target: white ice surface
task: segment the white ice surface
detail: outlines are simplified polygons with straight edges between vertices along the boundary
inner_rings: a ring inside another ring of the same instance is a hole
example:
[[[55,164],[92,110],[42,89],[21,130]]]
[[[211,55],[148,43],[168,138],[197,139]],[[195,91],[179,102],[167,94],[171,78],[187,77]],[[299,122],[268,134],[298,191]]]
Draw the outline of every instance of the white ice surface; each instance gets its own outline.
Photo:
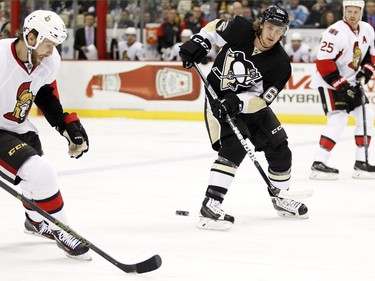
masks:
[[[231,230],[224,232],[198,230],[195,225],[201,202],[204,197],[210,167],[217,154],[211,150],[203,122],[161,121],[118,119],[82,119],[90,138],[90,151],[78,160],[68,158],[66,141],[48,125],[44,119],[34,118],[34,122],[39,128],[45,153],[56,168],[71,228],[117,260],[124,263],[135,263],[158,253],[164,259],[161,268],[153,272],[140,275],[126,274],[91,250],[92,262],[70,260],[53,242],[23,234],[24,215],[21,203],[4,190],[0,190],[1,229],[0,234],[0,281],[36,280],[41,281],[115,281],[120,280],[193,281],[295,281],[371,281],[375,280],[375,180],[356,180],[351,178],[354,161],[354,150],[353,127],[347,127],[329,163],[340,170],[340,180],[327,182],[308,180],[308,174],[323,125],[285,125],[293,155],[292,188],[314,188],[314,196],[305,200],[311,217],[307,220],[284,219],[277,216],[266,190],[264,181],[248,157],[242,164],[223,204],[224,210],[235,217],[236,221]],[[255,154],[265,172],[267,168],[262,154]],[[191,213],[188,217],[174,215],[176,210],[186,210]],[[374,165],[375,159],[371,155],[370,162]]]

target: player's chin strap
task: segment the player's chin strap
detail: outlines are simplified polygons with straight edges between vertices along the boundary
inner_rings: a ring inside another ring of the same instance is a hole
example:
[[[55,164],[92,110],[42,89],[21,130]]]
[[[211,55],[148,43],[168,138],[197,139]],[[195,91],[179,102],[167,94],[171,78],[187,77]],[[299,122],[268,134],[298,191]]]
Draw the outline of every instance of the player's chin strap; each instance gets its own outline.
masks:
[[[237,126],[234,123],[234,122],[227,113],[226,117],[226,121],[229,125],[245,150],[247,154],[250,158],[258,170],[267,185],[268,193],[273,197],[279,197],[291,199],[306,198],[312,196],[313,192],[313,189],[297,190],[288,190],[280,189],[272,185],[269,179],[262,168],[259,163],[256,159],[254,153],[250,147],[251,145],[247,139],[245,140]],[[212,99],[217,100],[219,99],[216,93],[209,83],[204,75],[201,71],[197,64],[194,61],[193,66],[200,77],[212,98]]]

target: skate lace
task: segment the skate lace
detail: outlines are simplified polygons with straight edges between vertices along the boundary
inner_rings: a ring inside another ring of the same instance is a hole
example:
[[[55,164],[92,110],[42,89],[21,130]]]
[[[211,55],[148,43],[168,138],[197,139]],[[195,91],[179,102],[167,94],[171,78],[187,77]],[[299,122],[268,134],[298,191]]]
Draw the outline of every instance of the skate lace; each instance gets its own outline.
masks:
[[[209,209],[216,214],[219,214],[221,216],[225,215],[224,211],[221,208],[221,203],[219,201],[210,199],[209,203],[208,204]]]
[[[39,224],[38,229],[39,227],[38,232],[38,233],[42,235],[44,234],[48,234],[52,235],[52,231],[50,229],[48,224],[43,221],[43,222]]]
[[[80,243],[80,241],[71,235],[64,231],[59,231],[58,235],[59,241],[63,243],[65,245],[72,249],[75,249]]]
[[[277,205],[282,208],[290,212],[297,213],[299,208],[302,204],[300,202],[292,200],[293,199],[280,198],[276,198]]]

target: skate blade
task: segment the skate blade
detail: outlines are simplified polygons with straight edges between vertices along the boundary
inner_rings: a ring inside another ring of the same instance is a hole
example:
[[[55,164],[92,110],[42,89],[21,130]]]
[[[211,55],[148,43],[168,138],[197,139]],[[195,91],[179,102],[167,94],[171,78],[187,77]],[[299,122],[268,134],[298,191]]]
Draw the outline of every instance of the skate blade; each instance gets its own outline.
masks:
[[[353,175],[352,173],[352,178],[357,179],[375,179],[375,173],[373,172],[362,171],[354,170]]]
[[[49,238],[36,232],[30,231],[26,229],[24,229],[24,233],[32,236],[43,238],[45,239],[54,241],[56,239],[52,238]]]
[[[204,217],[200,217],[198,223],[197,222],[197,227],[200,229],[211,230],[215,230],[224,231],[228,230],[232,227],[233,223],[223,220],[216,220]]]
[[[308,219],[309,217],[308,213],[307,213],[303,215],[294,215],[288,212],[284,211],[277,211],[277,213],[280,217],[291,218],[304,219]]]
[[[86,252],[86,253],[79,255],[71,255],[65,252],[65,255],[70,258],[73,259],[85,261],[92,261],[92,258],[90,254]]]
[[[338,174],[334,173],[328,173],[317,171],[312,171],[309,177],[310,179],[319,180],[337,180],[339,176]]]

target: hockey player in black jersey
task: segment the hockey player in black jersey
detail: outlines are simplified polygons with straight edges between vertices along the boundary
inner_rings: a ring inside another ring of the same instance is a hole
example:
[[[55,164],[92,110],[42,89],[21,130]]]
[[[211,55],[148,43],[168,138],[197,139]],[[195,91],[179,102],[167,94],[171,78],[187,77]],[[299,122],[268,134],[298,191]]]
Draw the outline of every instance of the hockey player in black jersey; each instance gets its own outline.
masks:
[[[244,148],[225,119],[227,114],[232,118],[244,137],[248,138],[254,146],[256,151],[264,151],[268,164],[268,177],[272,185],[280,189],[289,189],[291,170],[292,156],[288,145],[286,132],[269,106],[283,88],[291,75],[291,66],[287,55],[279,42],[288,32],[289,18],[285,9],[270,5],[263,13],[259,19],[253,22],[238,16],[231,21],[221,20],[213,20],[179,48],[184,68],[191,68],[194,62],[199,63],[207,54],[214,43],[221,47],[220,51],[207,78],[220,100],[212,100],[207,93],[208,101],[205,105],[205,121],[213,149],[218,151],[218,157],[214,162],[210,170],[209,181],[201,209],[198,227],[206,229],[229,229],[234,222],[234,217],[225,213],[220,206],[234,178],[237,169],[246,155]],[[279,215],[300,218],[308,218],[307,207],[302,203],[289,199],[277,197],[271,194],[272,203]]]

